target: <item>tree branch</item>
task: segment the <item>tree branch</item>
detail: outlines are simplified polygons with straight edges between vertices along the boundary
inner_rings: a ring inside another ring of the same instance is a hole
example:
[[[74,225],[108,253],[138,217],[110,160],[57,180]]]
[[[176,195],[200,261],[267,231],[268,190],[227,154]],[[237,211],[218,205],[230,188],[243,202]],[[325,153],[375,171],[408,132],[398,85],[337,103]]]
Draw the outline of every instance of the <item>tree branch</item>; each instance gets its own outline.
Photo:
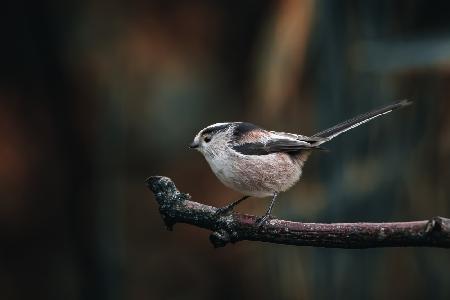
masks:
[[[429,220],[405,222],[377,223],[306,223],[294,222],[276,219],[271,219],[260,227],[255,226],[256,216],[234,213],[227,215],[216,215],[217,208],[192,201],[190,195],[180,192],[170,178],[159,176],[154,176],[146,179],[146,185],[154,194],[159,206],[160,213],[168,229],[172,230],[173,225],[177,223],[185,223],[211,230],[210,240],[215,247],[222,247],[229,243],[233,243],[244,240],[259,241],[281,244],[335,248],[353,248],[357,249],[377,247],[400,247],[421,246],[450,248],[450,219],[439,217],[435,217]]]

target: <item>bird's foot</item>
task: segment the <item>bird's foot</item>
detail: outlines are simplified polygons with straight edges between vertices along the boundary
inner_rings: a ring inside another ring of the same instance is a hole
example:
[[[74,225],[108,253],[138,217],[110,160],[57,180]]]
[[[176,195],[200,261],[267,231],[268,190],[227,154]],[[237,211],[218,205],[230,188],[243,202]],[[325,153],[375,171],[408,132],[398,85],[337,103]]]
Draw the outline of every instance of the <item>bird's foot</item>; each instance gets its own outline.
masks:
[[[250,197],[248,196],[243,196],[242,198],[228,205],[217,209],[215,213],[215,214],[220,216],[221,215],[226,215],[232,213],[235,206],[236,206],[243,201],[248,198]]]
[[[261,217],[257,218],[255,223],[257,227],[261,227],[263,225],[269,220],[273,217],[269,214],[267,214]]]
[[[223,207],[217,208],[217,209],[215,213],[215,214],[219,216],[231,214],[233,211],[234,206],[228,205]]]

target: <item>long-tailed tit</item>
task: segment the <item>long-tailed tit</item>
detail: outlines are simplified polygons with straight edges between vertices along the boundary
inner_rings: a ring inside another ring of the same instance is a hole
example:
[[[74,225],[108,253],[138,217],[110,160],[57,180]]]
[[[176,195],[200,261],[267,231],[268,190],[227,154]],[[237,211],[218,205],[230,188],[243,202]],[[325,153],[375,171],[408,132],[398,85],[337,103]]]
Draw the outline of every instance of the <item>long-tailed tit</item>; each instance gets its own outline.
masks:
[[[299,180],[302,173],[302,168],[312,151],[322,149],[321,145],[329,141],[335,137],[347,131],[382,115],[411,104],[407,99],[360,115],[311,136],[265,130],[253,124],[245,122],[230,122],[213,124],[201,130],[195,137],[190,147],[195,149],[202,153],[214,173],[224,185],[245,195],[244,197],[218,210],[218,213],[230,213],[236,205],[251,196],[256,197],[266,197],[271,196],[272,200],[266,213],[259,221],[259,225],[263,224],[270,216],[272,208],[279,193],[287,190]]]

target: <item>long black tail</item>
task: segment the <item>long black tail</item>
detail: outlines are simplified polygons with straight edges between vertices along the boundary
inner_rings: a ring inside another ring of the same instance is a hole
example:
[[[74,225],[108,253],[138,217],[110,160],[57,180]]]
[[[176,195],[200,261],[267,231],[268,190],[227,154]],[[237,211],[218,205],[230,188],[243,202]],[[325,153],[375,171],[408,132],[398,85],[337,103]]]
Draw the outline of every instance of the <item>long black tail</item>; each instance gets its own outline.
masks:
[[[367,122],[382,115],[389,113],[394,110],[410,105],[412,102],[408,100],[404,100],[397,102],[377,109],[360,115],[348,120],[338,124],[330,128],[315,134],[312,137],[324,138],[324,141],[318,142],[317,145],[321,144],[332,139],[337,136],[349,130]]]

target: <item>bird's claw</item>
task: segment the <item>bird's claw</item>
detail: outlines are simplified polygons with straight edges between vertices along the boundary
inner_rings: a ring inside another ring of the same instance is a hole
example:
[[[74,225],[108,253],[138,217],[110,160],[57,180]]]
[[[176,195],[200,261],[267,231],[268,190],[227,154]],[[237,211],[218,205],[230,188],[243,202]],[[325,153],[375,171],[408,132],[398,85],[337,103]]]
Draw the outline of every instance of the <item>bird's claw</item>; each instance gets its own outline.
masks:
[[[217,208],[215,214],[220,216],[225,215],[231,214],[233,211],[233,207],[225,206],[223,207]]]
[[[269,214],[267,214],[261,217],[257,218],[256,222],[256,226],[259,227],[260,227],[265,224],[268,220],[272,218],[273,217]]]

